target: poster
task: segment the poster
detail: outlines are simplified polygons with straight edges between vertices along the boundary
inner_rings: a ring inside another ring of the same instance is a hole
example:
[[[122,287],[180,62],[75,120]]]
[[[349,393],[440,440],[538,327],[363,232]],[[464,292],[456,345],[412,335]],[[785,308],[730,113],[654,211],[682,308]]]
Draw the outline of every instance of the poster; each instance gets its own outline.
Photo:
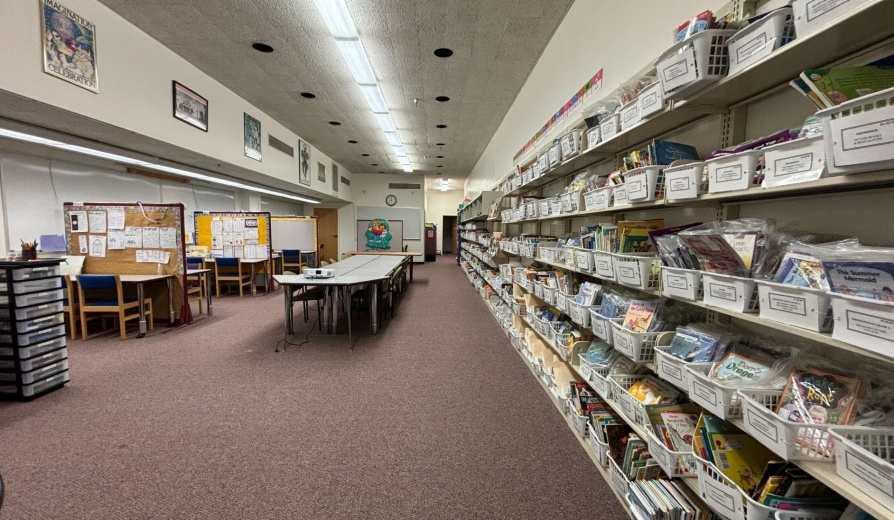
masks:
[[[107,229],[106,222],[106,212],[101,210],[99,211],[92,211],[88,212],[88,216],[89,226],[90,231],[94,233],[106,233]]]
[[[125,244],[126,248],[142,248],[142,232],[143,228],[135,226],[129,226],[125,228]]]
[[[322,163],[318,163],[318,181],[325,183],[326,181],[326,169],[324,164]]]
[[[69,215],[71,226],[71,233],[85,233],[89,231],[88,219],[86,211],[70,211]]]
[[[208,100],[175,81],[173,83],[173,110],[175,118],[185,122],[190,125],[206,132],[208,131]]]
[[[309,170],[311,162],[310,148],[308,144],[302,140],[299,140],[299,183],[307,186],[311,186],[311,182]]]
[[[160,229],[160,248],[165,249],[173,249],[178,247],[178,243],[176,229],[175,227],[165,227]]]
[[[125,226],[125,212],[123,207],[117,207],[113,206],[108,208],[107,207],[108,229],[111,230],[124,230]]]
[[[107,234],[108,242],[108,250],[120,250],[125,249],[126,245],[125,236],[125,230],[112,230],[110,229]]]
[[[104,258],[106,255],[106,237],[103,235],[89,235],[88,246],[89,244],[89,256],[95,257],[99,257]]]
[[[332,167],[332,188],[334,192],[338,193],[339,183],[339,166],[333,162]]]
[[[78,250],[80,254],[88,254],[88,244],[86,235],[80,235],[78,238]]]
[[[261,150],[261,125],[260,121],[244,112],[244,144],[245,156],[258,161],[262,161]]]
[[[155,227],[144,227],[142,235],[142,248],[158,248],[160,243],[160,233],[159,228]]]
[[[98,80],[96,50],[96,30],[95,25],[55,0],[41,0],[41,36],[43,51],[43,64],[44,72],[98,94]]]

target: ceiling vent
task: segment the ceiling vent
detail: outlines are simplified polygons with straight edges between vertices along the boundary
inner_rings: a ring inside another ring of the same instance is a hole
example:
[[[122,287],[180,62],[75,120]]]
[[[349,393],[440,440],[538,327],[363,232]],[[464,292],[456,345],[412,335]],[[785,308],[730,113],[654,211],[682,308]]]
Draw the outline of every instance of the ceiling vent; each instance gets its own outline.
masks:
[[[282,141],[269,134],[268,135],[268,142],[269,146],[291,157],[294,157],[294,148]]]
[[[349,186],[350,186],[350,179],[347,178],[343,176],[341,176],[340,179],[341,183],[346,185]]]
[[[389,189],[417,190],[421,189],[421,184],[409,183],[389,183]]]

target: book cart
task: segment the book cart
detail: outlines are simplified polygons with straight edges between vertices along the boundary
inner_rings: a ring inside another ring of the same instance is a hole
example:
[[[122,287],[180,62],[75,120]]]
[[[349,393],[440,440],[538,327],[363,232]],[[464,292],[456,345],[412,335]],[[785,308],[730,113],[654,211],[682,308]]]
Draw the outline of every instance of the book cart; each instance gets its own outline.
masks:
[[[858,236],[866,244],[889,244],[894,210],[889,203],[894,181],[894,144],[860,155],[841,150],[839,142],[828,139],[857,114],[854,124],[874,124],[894,117],[890,90],[870,99],[876,110],[856,114],[861,102],[822,112],[825,143],[807,142],[799,153],[813,153],[827,163],[824,176],[796,183],[776,182],[772,168],[767,171],[767,187],[752,186],[747,180],[725,177],[727,165],[699,163],[666,170],[665,185],[654,191],[647,176],[645,196],[632,202],[626,188],[579,194],[576,204],[562,204],[562,191],[575,174],[586,168],[605,174],[617,168],[623,156],[656,138],[695,145],[702,157],[713,151],[799,124],[816,110],[787,84],[805,70],[834,65],[862,65],[894,53],[894,26],[885,21],[894,18],[894,3],[882,0],[839,3],[841,11],[806,23],[803,1],[795,0],[790,18],[767,20],[788,40],[793,22],[798,37],[781,47],[773,47],[694,87],[675,87],[647,111],[641,110],[610,132],[586,128],[579,114],[514,161],[518,168],[492,188],[503,194],[501,220],[479,219],[463,229],[485,245],[494,231],[503,233],[499,252],[514,265],[547,264],[610,288],[614,284],[648,295],[677,300],[705,309],[708,321],[731,322],[741,330],[800,342],[807,351],[830,359],[894,367],[894,306],[830,294],[786,294],[787,286],[701,276],[701,272],[665,270],[642,259],[596,252],[591,258],[566,255],[549,246],[529,251],[510,239],[524,235],[562,236],[585,225],[664,217],[666,226],[750,217],[768,218],[806,230]],[[509,339],[563,416],[586,452],[632,517],[623,476],[605,454],[605,447],[587,433],[543,367],[538,365],[524,339],[530,334],[540,339],[575,373],[610,404],[650,446],[652,454],[667,475],[690,487],[720,516],[736,520],[813,519],[823,516],[776,516],[777,511],[757,503],[706,463],[691,454],[670,452],[651,433],[636,400],[625,391],[631,381],[598,373],[567,352],[548,325],[537,322],[514,297],[556,307],[561,299],[514,275],[506,260],[487,256],[486,247],[469,240],[460,255],[471,283],[486,300]],[[834,440],[834,452],[821,456],[785,441],[798,435],[791,425],[771,412],[779,393],[738,391],[712,386],[700,366],[688,366],[663,351],[667,338],[624,338],[619,349],[615,336],[620,328],[590,313],[589,330],[682,391],[707,411],[730,421],[780,456],[792,462],[877,519],[894,517],[894,452],[894,429],[833,426],[816,434]],[[549,166],[551,142],[575,130],[585,135],[578,151]],[[832,305],[832,317],[793,315],[791,304],[802,299],[808,308]],[[733,2],[737,15],[770,10],[769,2]],[[622,279],[637,271],[618,271],[619,260],[629,266],[641,265],[640,278]],[[714,188],[694,182],[702,168],[714,182]],[[714,35],[740,44],[751,36]],[[762,150],[763,154],[792,153],[783,147]],[[496,275],[512,282],[512,290],[499,286]],[[871,316],[872,328],[852,316]],[[654,56],[641,56],[642,63],[659,62]],[[752,154],[743,154],[743,165],[754,161]],[[719,301],[734,292],[735,300]],[[726,180],[739,182],[719,188]],[[717,286],[712,294],[706,281]]]

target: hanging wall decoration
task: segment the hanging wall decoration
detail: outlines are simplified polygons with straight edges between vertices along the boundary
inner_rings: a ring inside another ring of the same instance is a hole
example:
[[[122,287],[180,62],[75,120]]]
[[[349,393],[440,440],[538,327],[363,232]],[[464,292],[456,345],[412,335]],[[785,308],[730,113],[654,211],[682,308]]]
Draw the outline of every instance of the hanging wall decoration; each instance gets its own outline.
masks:
[[[244,112],[244,141],[245,155],[250,158],[258,161],[262,161],[261,148],[261,125],[260,121]]]
[[[95,25],[54,0],[42,0],[40,5],[41,9],[41,30],[44,72],[98,94],[98,79],[96,49],[96,30]]]
[[[332,188],[334,192],[338,193],[339,181],[339,167],[336,163],[332,163]]]
[[[310,146],[304,141],[299,139],[299,183],[307,186],[311,186],[311,182],[309,170],[311,162]]]
[[[318,181],[325,183],[326,181],[326,169],[324,164],[318,162]]]
[[[378,250],[387,250],[391,248],[390,243],[392,236],[390,229],[390,223],[385,218],[376,218],[371,221],[365,234],[367,239],[366,246],[371,249]]]
[[[207,132],[208,130],[208,100],[201,96],[174,80],[173,85],[173,114],[175,118],[185,122],[190,125]]]

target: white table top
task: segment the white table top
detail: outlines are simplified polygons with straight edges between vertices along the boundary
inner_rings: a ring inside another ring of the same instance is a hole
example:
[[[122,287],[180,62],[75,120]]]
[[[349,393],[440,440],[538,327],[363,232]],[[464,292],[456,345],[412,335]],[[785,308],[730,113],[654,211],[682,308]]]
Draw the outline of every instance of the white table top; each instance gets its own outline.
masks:
[[[209,273],[213,270],[209,269],[188,269],[186,274],[188,275],[186,276],[194,276]]]
[[[402,257],[388,256],[378,256],[365,255],[351,257],[323,268],[335,270],[336,277],[330,278],[308,278],[303,275],[274,275],[274,280],[281,285],[325,285],[329,286],[362,284],[387,279],[393,270],[399,266],[403,261]]]

